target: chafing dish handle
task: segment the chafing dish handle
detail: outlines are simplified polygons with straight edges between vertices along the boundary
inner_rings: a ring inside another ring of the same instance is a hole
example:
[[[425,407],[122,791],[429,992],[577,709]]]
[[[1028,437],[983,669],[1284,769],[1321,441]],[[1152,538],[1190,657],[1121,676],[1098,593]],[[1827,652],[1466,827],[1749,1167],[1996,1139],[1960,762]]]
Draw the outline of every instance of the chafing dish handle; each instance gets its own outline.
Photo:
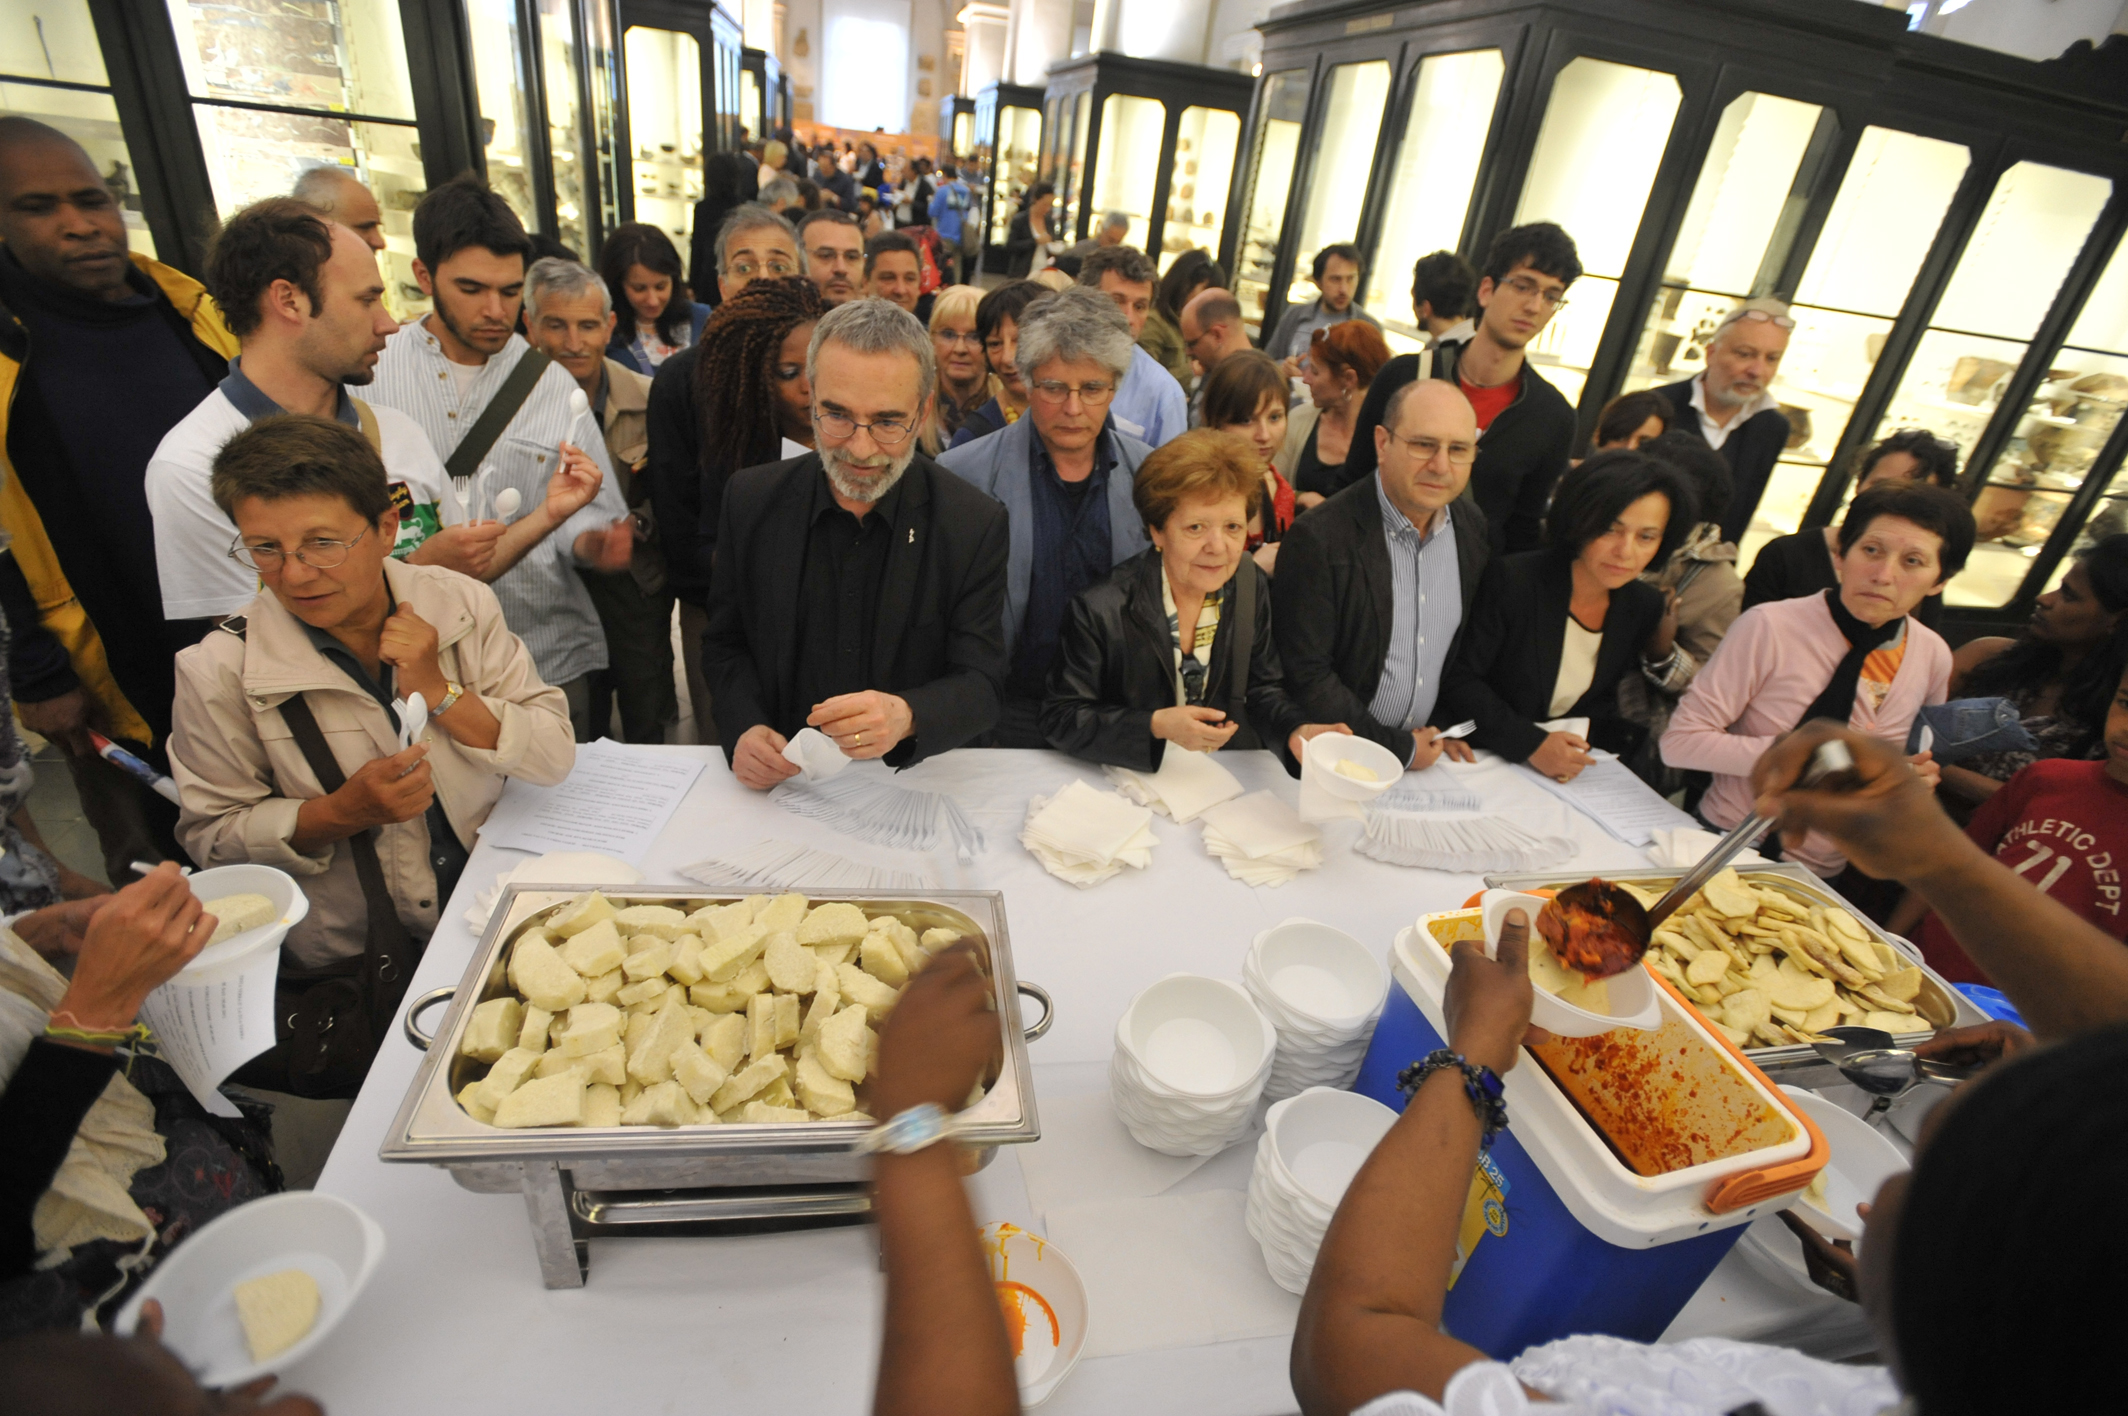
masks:
[[[1015,982],[1017,991],[1040,1002],[1045,1010],[1038,1024],[1024,1030],[1024,1040],[1030,1043],[1039,1039],[1050,1029],[1054,1016],[1054,1005],[1050,994],[1041,986],[1023,980]]]
[[[436,1004],[450,999],[456,992],[455,986],[445,986],[428,991],[414,1000],[407,1010],[402,1021],[403,1030],[409,1042],[421,1051],[428,1051],[434,1039],[433,1034],[423,1032],[416,1026],[416,1020],[420,1014]]]

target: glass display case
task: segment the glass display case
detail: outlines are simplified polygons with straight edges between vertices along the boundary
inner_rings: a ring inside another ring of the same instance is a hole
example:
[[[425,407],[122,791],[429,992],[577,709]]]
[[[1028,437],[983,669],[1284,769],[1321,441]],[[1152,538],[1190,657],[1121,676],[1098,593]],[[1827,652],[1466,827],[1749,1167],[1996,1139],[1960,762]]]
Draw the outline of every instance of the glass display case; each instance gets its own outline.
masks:
[[[1794,294],[1792,313],[1797,322],[1771,391],[1792,423],[1789,443],[1770,479],[1739,552],[1745,565],[1765,541],[1798,529],[1867,383],[1969,164],[1970,152],[1961,144],[1871,125],[1863,130]],[[1704,312],[1695,328],[1711,334],[1710,318]]]
[[[974,101],[972,139],[963,173],[975,195],[985,240],[984,269],[1001,275],[1006,267],[1005,249],[1011,218],[1018,211],[1020,194],[1037,180],[1044,149],[1043,95],[1039,90],[1017,85],[995,84],[984,87]]]
[[[1903,427],[1924,427],[1969,453],[1995,416],[2003,394],[2111,194],[2112,183],[2103,177],[2024,160],[2002,173],[1875,431],[1878,435]],[[2110,368],[2094,364],[2086,392],[2044,388],[2038,398],[2049,411],[2024,418],[2024,457],[1997,460],[1975,498],[1976,544],[1967,566],[1945,591],[1947,606],[2000,607],[2010,602],[2090,466],[2067,447],[2069,429],[2103,420]]]
[[[1302,200],[1299,233],[1292,253],[1294,273],[1286,296],[1289,304],[1309,297],[1299,291],[1303,272],[1323,245],[1355,241],[1393,75],[1389,62],[1375,60],[1334,66],[1330,70],[1319,129],[1322,141],[1312,144],[1307,190]]]
[[[555,225],[552,234],[584,260],[593,259],[595,232],[590,209],[594,190],[588,179],[587,124],[582,110],[578,46],[569,0],[536,0],[549,164],[554,202]]]
[[[1262,81],[1244,188],[1243,208],[1238,241],[1229,276],[1246,324],[1256,330],[1266,317],[1269,292],[1280,255],[1285,213],[1299,157],[1309,86],[1309,71],[1299,68],[1268,74]]]
[[[1131,222],[1125,242],[1142,250],[1148,249],[1154,200],[1159,185],[1161,138],[1167,119],[1166,106],[1154,99],[1113,92],[1104,101],[1095,169],[1096,177],[1087,214],[1086,229],[1091,236],[1111,212],[1122,212]]]
[[[58,129],[81,143],[121,206],[131,250],[153,257],[157,249],[146,218],[140,174],[127,145],[87,0],[43,0],[37,4],[0,4],[0,116],[21,114]]]
[[[1162,274],[1181,253],[1200,248],[1216,255],[1220,248],[1236,158],[1241,122],[1240,116],[1230,110],[1193,106],[1182,111],[1170,174],[1164,231],[1156,261]]]
[[[2128,531],[2128,471],[2108,471],[2099,461],[2110,444],[2118,444],[2123,413],[2128,410],[2128,238],[2120,242],[2063,345],[2048,362],[2044,380],[2018,420],[2014,435],[1995,467],[2011,464],[2042,485],[2086,485],[2094,476],[2105,479],[2070,549],[2076,555],[2102,537]],[[2065,556],[2054,566],[2048,583],[2057,582],[2068,561]]]
[[[631,25],[623,35],[634,219],[658,226],[672,237],[685,265],[691,253],[695,204],[702,198],[704,181],[702,63],[700,43],[691,33]]]
[[[1084,197],[1086,159],[1094,99],[1090,92],[1074,95],[1069,104],[1069,121],[1059,131],[1069,134],[1069,145],[1060,164],[1057,180],[1058,192],[1053,227],[1056,237],[1068,244],[1078,239],[1083,218],[1081,210]]]
[[[1571,403],[1579,403],[1682,101],[1682,91],[1671,73],[1582,56],[1571,60],[1556,76],[1511,225],[1553,220],[1573,235],[1585,273],[1571,288],[1570,296],[1528,348],[1528,356]]]
[[[530,113],[527,104],[527,53],[516,0],[465,0],[481,129],[480,138],[489,186],[511,206],[529,232],[544,230],[541,194],[543,183],[536,180]]]
[[[740,141],[760,140],[766,131],[764,124],[765,94],[759,73],[752,65],[742,64],[740,79],[740,119],[745,130]]]
[[[1390,180],[1380,238],[1367,280],[1364,303],[1381,324],[1394,352],[1409,352],[1420,347],[1423,332],[1411,324],[1410,275],[1415,262],[1434,251],[1457,250],[1481,166],[1505,69],[1502,51],[1493,48],[1425,56],[1418,65],[1407,116]]]

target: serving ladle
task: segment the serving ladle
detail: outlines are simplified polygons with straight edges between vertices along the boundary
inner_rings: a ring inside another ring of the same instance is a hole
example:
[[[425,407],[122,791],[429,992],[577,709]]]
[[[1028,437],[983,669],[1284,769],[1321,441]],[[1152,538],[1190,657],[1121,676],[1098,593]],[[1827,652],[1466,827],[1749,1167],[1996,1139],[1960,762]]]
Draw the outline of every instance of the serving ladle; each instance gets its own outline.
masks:
[[[1562,889],[1540,915],[1538,929],[1562,962],[1593,980],[1618,974],[1640,963],[1657,928],[1739,855],[1758,844],[1775,824],[1775,818],[1753,814],[1728,832],[1652,906],[1643,906],[1633,894],[1616,884],[1597,878]],[[1838,790],[1854,770],[1854,759],[1845,744],[1835,739],[1819,744],[1797,784],[1801,788],[1829,787]]]

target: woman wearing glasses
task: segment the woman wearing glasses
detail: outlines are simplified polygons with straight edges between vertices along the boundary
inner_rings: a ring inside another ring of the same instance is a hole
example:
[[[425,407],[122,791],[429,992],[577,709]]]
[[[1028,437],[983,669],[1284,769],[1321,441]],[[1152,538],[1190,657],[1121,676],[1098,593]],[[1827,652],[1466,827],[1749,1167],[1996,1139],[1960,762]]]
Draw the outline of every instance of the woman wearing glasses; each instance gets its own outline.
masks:
[[[972,414],[998,395],[1000,384],[992,375],[977,323],[977,311],[985,292],[971,285],[954,285],[939,291],[933,300],[928,328],[934,345],[938,375],[937,399],[923,436],[925,453],[934,457],[947,446]]]
[[[1256,448],[1237,433],[1198,429],[1176,438],[1146,458],[1131,494],[1154,547],[1120,565],[1108,580],[1077,595],[1067,608],[1041,717],[1043,734],[1054,748],[1088,760],[1145,771],[1158,771],[1168,742],[1195,752],[1282,745],[1297,759],[1303,742],[1317,733],[1350,729],[1303,724],[1303,711],[1286,695],[1271,626],[1270,583],[1244,553],[1246,526],[1265,495]]]
[[[1839,555],[1836,526],[1806,529],[1769,541],[1759,550],[1744,581],[1744,611],[1763,603],[1822,594],[1840,583],[1835,563]],[[1958,448],[1923,429],[1905,429],[1881,439],[1861,456],[1855,487],[1856,496],[1874,486],[1900,483],[1927,484],[1952,490],[1957,474]],[[1914,613],[1914,618],[1933,629],[1939,626],[1942,614],[1941,594],[1931,594]]]
[[[1254,507],[1249,527],[1248,549],[1267,575],[1275,572],[1277,545],[1296,514],[1295,490],[1274,465],[1287,440],[1289,385],[1278,363],[1259,351],[1249,350],[1228,355],[1217,363],[1204,381],[1202,404],[1203,425],[1209,429],[1237,431],[1247,439],[1255,453],[1264,496]]]
[[[393,932],[410,952],[429,936],[507,776],[549,786],[574,765],[573,732],[563,692],[544,684],[489,588],[462,575],[389,559],[399,520],[379,457],[360,433],[330,419],[287,415],[260,421],[231,439],[216,456],[210,488],[239,533],[230,554],[255,570],[264,588],[244,612],[177,656],[171,759],[183,799],[177,834],[193,859],[207,866],[249,862],[277,867],[301,879],[311,910],[286,938],[280,976],[282,998],[353,977],[379,931]],[[241,1074],[248,1083],[308,1095],[353,1095],[381,1030],[351,1058],[291,1042]],[[427,728],[409,745],[402,741],[416,694],[425,703]],[[390,1000],[369,1021],[389,1025]],[[391,910],[390,921],[372,921],[372,908]]]
[[[1438,721],[1473,719],[1479,724],[1469,741],[1565,782],[1589,766],[1592,746],[1631,758],[1646,730],[1620,716],[1618,686],[1634,672],[1662,683],[1675,665],[1675,621],[1665,619],[1666,595],[1638,578],[1650,565],[1664,563],[1697,520],[1696,496],[1683,474],[1643,454],[1621,450],[1595,453],[1561,480],[1547,520],[1547,547],[1504,557],[1489,565],[1473,606],[1467,607],[1463,637],[1436,714]],[[1587,718],[1585,731],[1558,721]]]

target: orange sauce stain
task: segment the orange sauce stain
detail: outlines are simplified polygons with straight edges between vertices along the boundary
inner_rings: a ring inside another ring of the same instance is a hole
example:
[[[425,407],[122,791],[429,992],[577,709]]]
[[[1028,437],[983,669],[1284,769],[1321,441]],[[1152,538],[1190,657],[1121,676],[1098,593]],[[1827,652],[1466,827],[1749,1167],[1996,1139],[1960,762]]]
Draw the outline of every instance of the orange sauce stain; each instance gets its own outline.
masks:
[[[1061,1347],[1061,1331],[1059,1322],[1051,1306],[1041,1294],[1027,1285],[1012,1280],[997,1280],[995,1284],[1007,1329],[1011,1352],[1016,1359],[1023,1355],[1028,1318],[1027,1305],[1029,1300],[1038,1305],[1050,1328],[1052,1347]]]

